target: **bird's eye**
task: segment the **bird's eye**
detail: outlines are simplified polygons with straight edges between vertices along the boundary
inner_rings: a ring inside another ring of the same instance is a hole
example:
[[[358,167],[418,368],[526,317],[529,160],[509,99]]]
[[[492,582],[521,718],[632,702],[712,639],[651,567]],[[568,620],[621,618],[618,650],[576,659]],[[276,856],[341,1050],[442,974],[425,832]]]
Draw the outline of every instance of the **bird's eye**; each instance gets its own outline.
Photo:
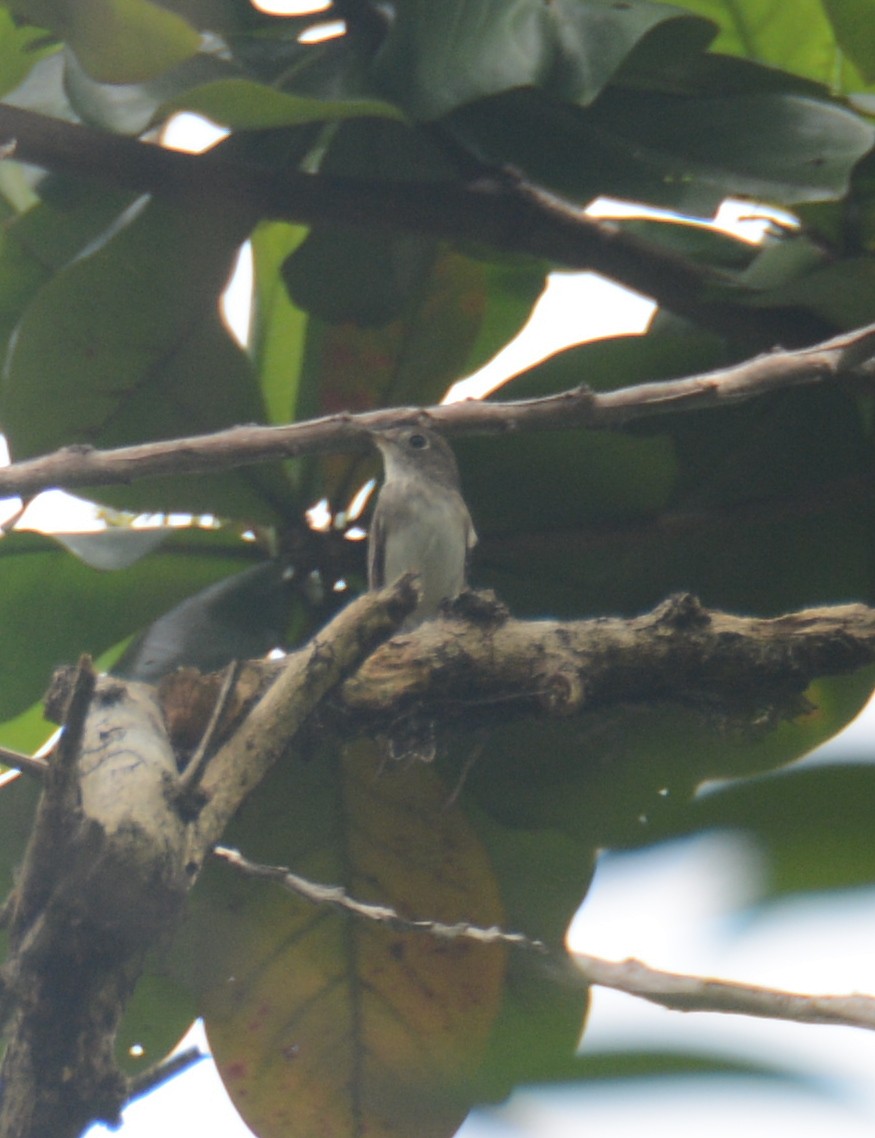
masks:
[[[414,449],[425,449],[428,445],[428,439],[422,434],[416,433],[409,436],[409,445]]]

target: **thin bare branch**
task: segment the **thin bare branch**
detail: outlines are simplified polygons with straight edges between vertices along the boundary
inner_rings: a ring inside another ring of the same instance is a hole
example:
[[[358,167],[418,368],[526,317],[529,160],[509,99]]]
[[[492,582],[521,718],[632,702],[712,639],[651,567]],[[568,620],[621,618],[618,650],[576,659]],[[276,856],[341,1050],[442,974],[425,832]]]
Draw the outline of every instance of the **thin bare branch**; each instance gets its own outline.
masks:
[[[206,1055],[195,1045],[173,1054],[168,1058],[154,1065],[131,1080],[128,1102],[147,1094],[170,1079],[204,1059]]]
[[[809,995],[721,980],[657,970],[633,959],[615,962],[575,952],[571,957],[585,982],[624,992],[672,1010],[727,1013],[803,1023],[843,1025],[875,1030],[875,997],[867,995]]]
[[[362,902],[350,896],[342,887],[321,885],[293,873],[289,868],[255,863],[233,848],[217,847],[213,853],[245,876],[276,881],[283,889],[313,904],[335,908],[355,918],[372,921],[403,932],[417,932],[448,940],[467,939],[480,943],[499,943],[532,955],[541,965],[548,964],[552,975],[561,983],[595,985],[620,991],[676,1011],[715,1012],[805,1023],[841,1025],[875,1030],[875,997],[864,995],[811,995],[655,969],[632,958],[618,963],[583,953],[565,953],[525,934],[506,931],[498,927],[484,928],[462,922],[450,925],[435,920],[404,918],[393,907]],[[575,968],[568,969],[569,958]]]
[[[266,865],[251,861],[237,850],[219,846],[213,850],[213,854],[246,876],[276,881],[285,890],[311,903],[338,909],[351,915],[379,923],[401,932],[425,932],[446,940],[466,939],[482,944],[502,944],[512,947],[519,947],[541,953],[549,951],[544,943],[519,933],[507,932],[496,926],[485,928],[466,922],[447,923],[431,919],[416,920],[403,917],[391,906],[363,902],[349,895],[343,887],[322,885],[299,876],[286,867]]]
[[[398,423],[423,422],[448,434],[494,434],[579,427],[593,430],[610,429],[635,420],[669,413],[708,409],[747,401],[776,391],[828,382],[870,380],[875,347],[875,325],[869,325],[800,351],[769,353],[729,368],[679,379],[648,383],[599,393],[583,385],[554,395],[530,400],[485,402],[473,400],[423,409],[414,407],[384,409],[358,414],[343,413],[283,426],[240,426],[212,434],[135,445],[106,451],[75,445],[0,469],[0,496],[29,496],[46,489],[122,484],[152,477],[210,472],[305,454],[362,450],[370,445],[370,431]]]
[[[0,764],[42,779],[45,775],[49,767],[47,760],[41,757],[29,756],[5,747],[0,747]]]

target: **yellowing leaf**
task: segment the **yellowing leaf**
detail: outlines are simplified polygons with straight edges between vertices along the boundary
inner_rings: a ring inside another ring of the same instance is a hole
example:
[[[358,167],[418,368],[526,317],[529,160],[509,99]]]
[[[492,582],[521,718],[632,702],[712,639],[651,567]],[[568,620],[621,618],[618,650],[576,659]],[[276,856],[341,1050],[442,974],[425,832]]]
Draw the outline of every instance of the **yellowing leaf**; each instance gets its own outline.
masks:
[[[209,1038],[221,1076],[241,1115],[261,1138],[348,1138],[366,1134],[371,1138],[441,1138],[454,1132],[470,1108],[469,1083],[482,1061],[503,994],[505,949],[421,932],[408,933],[305,902],[271,885],[244,879],[220,936],[225,945],[223,966],[203,1005]],[[387,767],[370,741],[348,749],[315,795],[311,783],[288,819],[288,834],[307,835],[293,869],[323,883],[342,883],[351,896],[389,906],[405,917],[490,925],[502,923],[502,910],[489,859],[463,814],[447,804],[447,791],[427,766]]]

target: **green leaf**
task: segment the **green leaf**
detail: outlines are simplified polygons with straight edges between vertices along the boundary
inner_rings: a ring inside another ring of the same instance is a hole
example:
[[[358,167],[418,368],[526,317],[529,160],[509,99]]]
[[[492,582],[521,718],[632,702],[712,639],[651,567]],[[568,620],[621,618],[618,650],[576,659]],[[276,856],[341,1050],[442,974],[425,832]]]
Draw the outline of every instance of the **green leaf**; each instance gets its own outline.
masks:
[[[402,118],[401,112],[388,102],[374,99],[359,99],[329,100],[290,94],[246,78],[239,77],[215,80],[192,89],[175,99],[168,109],[187,110],[200,114],[223,126],[234,129],[264,129],[315,122],[326,122],[365,117]]]
[[[693,1090],[696,1085],[689,1082],[690,1077],[716,1075],[735,1076],[738,1096],[746,1095],[748,1088],[760,1090],[764,1078],[775,1084],[784,1084],[785,1090],[790,1086],[808,1085],[806,1079],[788,1065],[788,1070],[778,1064],[717,1055],[671,1051],[642,1051],[623,1048],[615,1051],[597,1052],[590,1050],[578,1057],[580,1077],[589,1083],[595,1080],[640,1079],[668,1078],[685,1080],[684,1089]]]
[[[398,5],[388,38],[374,65],[374,76],[379,87],[417,119],[436,119],[466,104],[517,88],[537,86],[560,98],[587,104],[600,92],[629,53],[651,31],[670,22],[688,51],[691,41],[703,48],[714,34],[711,24],[688,19],[679,8],[636,0],[618,5],[607,0],[555,0],[550,5],[537,0],[446,0],[438,6],[425,0],[407,0]]]
[[[521,291],[531,297],[542,288],[546,267],[536,262],[516,262],[516,272],[496,270],[491,263],[442,248],[418,293],[410,298],[401,317],[381,327],[361,328],[347,324],[333,325],[311,319],[300,387],[299,414],[368,409],[376,406],[438,403],[450,385],[482,362],[484,348],[481,334],[495,351],[503,335],[509,337],[522,320],[528,301],[519,302]],[[343,506],[362,481],[362,464],[345,458],[324,462],[322,484],[312,486],[312,496],[322,493]],[[509,307],[505,287],[511,287],[515,294]]]
[[[866,81],[872,83],[875,79],[875,46],[871,33],[875,16],[875,3],[871,0],[824,0],[824,9],[831,23],[839,47],[858,68]]]
[[[39,780],[20,775],[0,785],[0,884],[4,897],[10,896],[16,884],[15,877],[16,871],[21,862],[30,833],[40,791]]]
[[[704,711],[654,705],[629,706],[606,712],[593,711],[580,722],[516,723],[494,729],[465,777],[465,794],[502,827],[559,831],[588,848],[632,848],[722,825],[744,825],[743,805],[732,820],[707,809],[708,798],[695,797],[702,784],[712,779],[739,779],[740,792],[726,801],[748,803],[757,791],[744,792],[752,774],[779,769],[832,737],[859,713],[871,695],[875,674],[871,668],[852,676],[818,681],[804,693],[813,709],[793,720],[753,733],[747,719],[734,732],[732,723],[708,719]],[[456,758],[441,765],[449,784]],[[817,850],[831,847],[812,843],[811,861]]]
[[[43,199],[0,228],[0,350],[4,355],[11,334],[27,305],[52,274],[105,234],[107,228],[115,224],[120,214],[131,202],[130,196],[114,191],[99,190],[48,177],[41,185]]]
[[[187,596],[250,563],[257,557],[252,547],[216,532],[178,531],[156,552],[126,569],[108,573],[89,568],[53,540],[35,534],[13,533],[0,540],[0,626],[8,643],[19,647],[4,654],[0,665],[0,722],[19,713],[43,695],[56,665],[75,662],[83,651],[96,655],[141,628]]]
[[[688,824],[696,829],[729,828],[746,833],[755,841],[764,861],[766,896],[771,900],[802,892],[856,888],[873,884],[875,877],[871,847],[871,819],[875,793],[875,769],[869,761],[797,769],[768,775],[705,795],[688,814]]]
[[[288,614],[288,591],[283,568],[278,562],[267,562],[247,569],[207,586],[160,616],[134,640],[112,669],[113,673],[126,679],[153,683],[180,667],[196,667],[202,672],[216,671],[233,661],[264,657],[270,650],[283,646]]]
[[[120,83],[100,82],[84,69],[74,54],[68,52],[64,60],[64,91],[74,112],[85,123],[114,133],[138,135],[156,126],[174,113],[174,102],[189,90],[237,74],[236,67],[216,50],[210,53],[202,51],[165,72],[139,83]]]
[[[296,390],[295,418],[406,403],[427,404],[440,400],[452,383],[474,369],[518,331],[543,285],[547,265],[536,260],[498,255],[490,259],[424,238],[334,229],[314,229],[283,264],[283,277],[290,286],[295,307],[276,310],[298,334],[292,312],[303,307],[311,312]],[[445,151],[426,130],[388,121],[363,121],[340,126],[319,169],[329,175],[388,181],[429,180],[437,187],[456,173]],[[342,456],[311,465],[315,478],[307,484],[313,499],[324,494],[343,508],[362,480],[361,463]]]
[[[290,301],[280,273],[281,266],[305,239],[307,230],[301,227],[275,222],[261,222],[252,235],[253,269],[253,302],[249,349],[270,423],[287,423],[297,419],[296,407],[308,319],[307,315]]]
[[[159,974],[152,967],[138,982],[131,998],[127,1003],[115,1042],[116,1059],[123,1072],[133,1077],[141,1074],[166,1057],[187,1031],[197,1016],[196,1003],[184,988]]]
[[[316,227],[282,266],[283,279],[295,305],[335,325],[349,321],[364,326],[381,326],[402,314],[408,303],[415,304],[433,266],[437,243],[433,238],[410,234],[390,234],[359,229]],[[338,130],[320,164],[322,175],[394,182],[414,180],[445,181],[455,172],[442,151],[424,131],[393,122],[370,121],[346,125]]]
[[[33,66],[43,57],[57,50],[56,45],[47,43],[44,33],[38,28],[18,25],[6,8],[0,10],[0,95],[5,95],[19,85],[29,73]]]
[[[845,193],[855,164],[873,146],[873,127],[840,104],[791,93],[697,97],[610,87],[590,108],[577,108],[546,99],[536,91],[517,91],[461,109],[450,118],[450,128],[488,162],[520,168],[531,180],[547,184],[581,201],[608,194],[709,217],[726,195],[745,195],[785,204],[834,198]]]
[[[243,234],[240,219],[203,209],[195,214],[157,199],[131,208],[117,229],[79,259],[61,268],[35,295],[18,325],[0,390],[0,416],[14,457],[25,457],[73,442],[106,447],[204,433],[264,418],[264,411],[249,361],[221,323],[217,302]],[[296,507],[289,484],[277,466],[255,466],[204,478],[169,477],[132,486],[100,489],[100,500],[124,508],[218,514],[265,522],[292,515]]]
[[[462,786],[464,806],[478,837],[489,853],[506,914],[506,927],[560,946],[573,916],[586,896],[594,869],[594,851],[585,841],[552,828],[507,826],[480,810],[465,791],[465,772],[455,764],[458,756],[448,754],[438,769],[447,786]],[[503,1001],[476,1086],[479,1102],[495,1102],[505,1098],[517,1084],[580,1078],[579,1042],[589,1005],[589,990],[570,990],[563,981],[547,974],[534,959],[515,953],[510,957]],[[475,771],[481,759],[470,765],[471,752],[460,757]],[[471,745],[470,741],[459,749],[464,752]]]
[[[16,14],[52,31],[72,48],[85,68],[96,80],[112,83],[135,83],[150,78],[187,59],[199,49],[199,36],[195,28],[178,14],[149,0],[11,0],[10,6]]]
[[[875,263],[871,257],[845,258],[839,262],[816,268],[787,281],[760,295],[756,302],[760,306],[789,306],[803,308],[826,319],[837,329],[850,329],[862,326],[871,319],[875,297]]]
[[[391,237],[359,231],[348,232],[317,230],[292,254],[282,267],[282,278],[293,303],[321,320],[334,324],[350,322],[363,327],[382,327],[402,313],[411,295],[415,295],[429,275],[435,256],[436,244],[432,239],[406,235]]]
[[[577,617],[620,612],[633,615],[675,591],[692,590],[716,608],[766,615],[822,603],[830,597],[866,599],[875,591],[871,568],[874,517],[870,500],[855,488],[869,483],[873,464],[866,411],[849,395],[825,387],[780,393],[748,404],[707,412],[707,431],[697,417],[665,415],[622,432],[561,431],[527,436],[462,440],[457,446],[465,491],[481,540],[472,561],[472,583],[494,587],[516,614]],[[600,390],[714,369],[729,362],[716,338],[650,334],[570,348],[501,389],[495,398],[530,397],[565,390],[585,381]]]
[[[761,0],[677,0],[678,6],[713,21],[721,29],[712,46],[713,51],[742,57],[818,81],[831,88],[846,91],[860,88],[859,74],[841,58],[824,0],[797,0],[793,4],[765,3]]]
[[[45,720],[42,702],[37,702],[19,715],[0,723],[0,745],[23,754],[32,755],[49,739],[55,728]]]
[[[396,933],[301,902],[273,884],[254,882],[213,866],[195,888],[189,913],[170,957],[171,974],[201,995],[211,1042],[230,1091],[247,1121],[262,1135],[307,1133],[313,1114],[329,1117],[338,1136],[350,1132],[350,1109],[379,1126],[376,1133],[411,1133],[410,1111],[424,1110],[415,1132],[450,1134],[471,1103],[504,1098],[517,1082],[580,1074],[575,1053],[588,1000],[585,991],[572,991],[521,956],[504,958],[504,950],[443,942],[429,935]],[[291,754],[275,768],[232,827],[227,838],[261,863],[286,865],[316,884],[342,884],[358,899],[391,904],[413,919],[490,921],[558,943],[590,882],[592,851],[558,832],[507,829],[476,810],[464,814],[451,800],[453,782],[442,782],[423,764],[386,769],[379,751],[367,740],[348,749],[342,758],[325,750],[305,759]]]

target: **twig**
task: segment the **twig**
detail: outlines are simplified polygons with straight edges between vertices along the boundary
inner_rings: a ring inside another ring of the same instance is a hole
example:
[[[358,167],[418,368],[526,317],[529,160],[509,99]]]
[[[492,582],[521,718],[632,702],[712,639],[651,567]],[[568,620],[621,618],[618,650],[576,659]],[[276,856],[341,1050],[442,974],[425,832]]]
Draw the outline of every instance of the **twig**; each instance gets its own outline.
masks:
[[[654,969],[634,959],[615,962],[580,953],[572,953],[573,962],[586,982],[620,991],[652,1002],[671,1010],[728,1013],[804,1023],[843,1025],[875,1030],[875,997],[867,995],[810,995]]]
[[[212,752],[223,717],[233,696],[242,668],[241,661],[234,661],[225,668],[220,690],[214,703],[210,717],[196,749],[179,778],[176,789],[177,802],[186,816],[196,809],[200,783]]]
[[[49,767],[49,763],[43,758],[26,755],[4,747],[0,747],[0,764],[40,778],[44,777]]]
[[[397,423],[423,421],[449,434],[491,434],[584,427],[591,430],[610,429],[642,418],[732,405],[781,390],[841,380],[870,379],[871,362],[875,354],[875,325],[869,325],[797,352],[771,352],[730,368],[684,378],[641,384],[599,394],[583,386],[538,399],[486,402],[471,400],[423,409],[414,407],[382,409],[356,415],[343,413],[283,426],[240,426],[212,434],[136,445],[103,451],[77,445],[0,469],[0,496],[29,495],[48,489],[128,483],[150,477],[208,472],[306,454],[361,450],[370,445],[371,431]]]
[[[130,1085],[129,1102],[150,1092],[160,1085],[206,1057],[198,1047],[194,1046],[185,1049],[154,1065],[131,1080]]]
[[[446,923],[429,919],[411,919],[403,917],[393,907],[363,902],[351,897],[341,886],[328,886],[312,882],[294,873],[286,867],[274,866],[253,862],[234,849],[218,846],[212,851],[215,855],[246,876],[277,881],[284,889],[314,904],[323,905],[387,926],[397,931],[429,933],[443,939],[467,939],[483,944],[502,944],[541,953],[548,953],[546,944],[520,933],[507,932],[496,926],[485,928],[466,922]]]
[[[611,988],[673,1010],[726,1013],[805,1023],[843,1025],[875,1030],[875,997],[864,995],[810,995],[654,969],[632,958],[618,963],[582,953],[564,953],[522,933],[508,932],[495,926],[486,929],[463,922],[449,925],[436,920],[403,918],[393,907],[362,902],[350,897],[342,887],[317,884],[291,872],[288,868],[254,863],[235,849],[217,847],[214,854],[246,876],[277,881],[284,889],[312,903],[338,909],[360,919],[371,921],[404,932],[417,932],[451,940],[462,938],[489,944],[499,943],[534,956],[559,982]],[[575,969],[568,969],[569,958]]]

